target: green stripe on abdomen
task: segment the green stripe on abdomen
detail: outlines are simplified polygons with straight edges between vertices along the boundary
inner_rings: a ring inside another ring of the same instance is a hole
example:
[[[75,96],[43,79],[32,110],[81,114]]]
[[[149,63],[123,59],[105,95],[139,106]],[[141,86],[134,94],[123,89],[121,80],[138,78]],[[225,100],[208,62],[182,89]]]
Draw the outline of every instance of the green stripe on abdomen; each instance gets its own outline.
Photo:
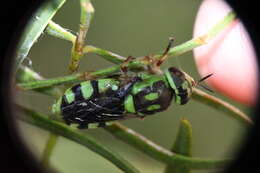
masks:
[[[94,90],[90,82],[91,81],[88,81],[80,83],[81,87],[82,97],[83,95],[84,99],[89,99],[93,93]]]
[[[99,79],[98,82],[98,88],[100,93],[104,92],[109,88],[110,88],[114,91],[118,89],[119,82],[114,79]]]
[[[72,103],[75,99],[75,95],[73,91],[70,89],[68,89],[65,93],[66,100],[68,104]]]
[[[126,112],[131,113],[135,113],[136,112],[134,103],[133,96],[132,95],[128,95],[124,102],[124,105]]]
[[[159,94],[155,92],[154,93],[150,93],[144,96],[145,99],[150,101],[155,100],[159,98]]]

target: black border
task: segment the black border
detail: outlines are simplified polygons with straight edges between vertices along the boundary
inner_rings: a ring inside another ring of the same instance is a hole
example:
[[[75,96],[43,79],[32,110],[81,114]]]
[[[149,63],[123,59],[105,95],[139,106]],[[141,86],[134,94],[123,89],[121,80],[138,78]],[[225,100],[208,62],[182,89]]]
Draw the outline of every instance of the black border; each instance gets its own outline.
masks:
[[[24,173],[22,172],[31,173],[40,173],[44,171],[40,168],[40,164],[35,160],[30,152],[26,150],[26,148],[15,129],[11,118],[12,110],[10,106],[12,96],[11,93],[11,84],[10,80],[11,72],[10,68],[12,64],[11,58],[14,56],[13,51],[16,47],[17,38],[19,38],[26,23],[26,19],[28,19],[36,8],[44,0],[13,0],[11,1],[4,1],[0,8],[1,22],[0,20],[1,29],[0,63],[0,97],[2,101],[0,105],[0,132],[1,138],[0,147],[0,151],[2,159],[1,164],[1,170],[7,170],[4,172],[15,172]],[[248,172],[254,168],[254,172],[259,172],[259,164],[256,164],[258,153],[258,147],[260,144],[258,141],[260,134],[259,126],[260,120],[259,114],[260,110],[259,101],[255,112],[256,122],[254,126],[248,135],[248,139],[245,143],[244,146],[238,155],[238,159],[225,171],[228,173],[241,173]],[[260,43],[259,37],[260,25],[259,27],[257,12],[260,10],[255,10],[254,7],[259,7],[257,1],[235,0],[226,0],[235,10],[248,30],[255,47],[258,58],[258,66],[259,68]]]

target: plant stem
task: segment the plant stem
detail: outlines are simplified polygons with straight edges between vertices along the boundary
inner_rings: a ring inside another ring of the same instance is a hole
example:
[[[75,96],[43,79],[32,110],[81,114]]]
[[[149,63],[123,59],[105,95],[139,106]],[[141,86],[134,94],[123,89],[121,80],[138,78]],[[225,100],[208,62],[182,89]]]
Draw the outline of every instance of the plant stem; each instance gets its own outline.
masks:
[[[84,47],[83,51],[85,54],[90,53],[94,53],[102,57],[108,61],[113,63],[115,64],[119,64],[125,61],[126,59],[125,57],[121,56],[109,51],[99,48],[89,45],[88,45]]]
[[[49,116],[43,115],[41,114],[24,107],[19,106],[19,107],[23,113],[24,111],[25,115],[18,118],[26,122],[41,128],[49,131],[57,135],[59,135],[69,139],[88,148],[94,152],[102,156],[113,163],[116,166],[124,172],[135,173],[139,172],[138,170],[127,161],[119,155],[116,152],[112,151],[96,141],[96,140],[86,135],[78,130],[72,128],[68,126],[63,123],[52,120],[47,117]]]
[[[69,41],[73,43],[75,42],[76,38],[76,36],[68,31],[64,28],[52,21],[49,21],[48,25],[45,30],[46,33],[57,38],[58,38]]]
[[[42,4],[38,10],[34,13],[25,30],[23,35],[20,42],[19,42],[16,60],[15,64],[15,71],[19,68],[21,64],[27,56],[31,48],[40,36],[48,24],[48,23],[65,2],[67,0],[53,0]]]
[[[117,65],[112,67],[94,72],[86,73],[80,73],[63,77],[56,78],[45,80],[38,80],[30,82],[25,82],[21,81],[22,83],[17,84],[18,87],[23,90],[34,90],[40,92],[44,89],[52,89],[56,88],[54,86],[68,83],[79,82],[88,78],[90,79],[92,78],[105,76],[120,71],[120,65]],[[239,109],[224,101],[208,94],[194,87],[193,92],[194,90],[192,97],[193,99],[205,104],[234,118],[240,121],[241,122],[252,125],[254,123],[253,122],[250,117],[241,111]],[[137,69],[142,67],[142,65],[137,63],[136,64],[132,63],[129,66],[130,70],[135,68]]]
[[[218,98],[208,94],[196,88],[194,88],[193,91],[192,98],[195,100],[207,105],[232,117],[238,120],[244,124],[251,125],[253,125],[253,122],[251,118],[240,110],[232,105]]]
[[[197,167],[199,169],[204,166],[199,166],[206,164],[208,168],[213,167],[217,165],[222,165],[225,161],[221,160],[215,161],[209,161],[198,159],[193,160],[188,157],[183,156],[176,154],[164,149],[150,141],[144,137],[138,134],[132,130],[118,124],[114,125],[113,125],[107,129],[109,131],[114,135],[122,140],[124,140],[131,145],[132,145],[138,149],[145,152],[147,154],[156,159],[164,162],[168,164],[172,164],[178,162],[180,157],[180,160],[183,160],[182,164],[187,165],[185,164],[193,165],[192,168],[196,168]],[[216,102],[215,104],[221,107],[225,105],[225,102]],[[235,114],[238,112],[234,111],[233,113]],[[229,110],[230,107],[225,108]],[[34,125],[40,126],[38,125],[34,123]],[[208,99],[207,97],[204,99]],[[217,163],[216,165],[213,163]],[[212,106],[211,104],[208,105]],[[42,126],[44,125],[39,125]]]
[[[76,38],[75,44],[73,44],[71,56],[71,61],[69,65],[69,70],[72,72],[76,71],[78,68],[80,59],[81,59],[84,54],[83,49],[85,42],[86,35],[88,31],[90,24],[92,18],[94,13],[94,9],[90,1],[91,0],[80,0],[81,11],[80,20],[79,30],[78,34]]]
[[[188,156],[191,157],[192,138],[192,129],[191,125],[189,121],[185,119],[181,119],[179,128],[178,133],[173,146],[171,150],[172,152],[180,154],[184,156]],[[190,173],[191,169],[186,167],[182,167],[181,165],[175,165],[171,164],[173,165],[167,165],[166,170],[165,168],[165,173],[173,173],[171,172],[178,173]]]
[[[117,65],[112,67],[100,70],[94,72],[90,72],[80,73],[70,75],[62,77],[55,78],[46,80],[41,80],[29,82],[25,82],[17,84],[17,85],[20,89],[27,90],[33,90],[43,88],[47,88],[63,84],[80,82],[80,81],[98,78],[100,77],[104,77],[120,71],[121,67],[120,65]],[[142,68],[142,64],[135,63],[131,63],[128,67],[130,68],[128,69],[135,69]]]
[[[208,43],[209,41],[222,31],[233,22],[236,18],[235,12],[231,11],[220,21],[211,28],[208,32],[203,35],[188,41],[184,43],[174,47],[169,50],[167,57],[174,57],[179,56],[194,49],[195,48]],[[155,58],[161,58],[162,56],[162,54],[159,54],[155,55]]]
[[[17,82],[26,82],[38,80],[43,80],[43,77],[42,77],[37,73],[33,71],[33,70],[29,68],[21,65],[17,72],[16,79]],[[53,151],[56,145],[58,136],[54,134],[50,133],[49,132],[49,137],[43,151],[42,158],[42,162],[46,167],[50,168],[50,159]],[[51,87],[53,88],[41,88],[37,89],[39,93],[43,92],[42,93],[59,98],[61,95],[61,91],[57,88]]]
[[[16,78],[16,82],[27,83],[35,82],[43,80],[45,80],[44,78],[34,71],[28,67],[22,66],[21,65],[17,72]],[[40,93],[45,94],[50,96],[54,96],[56,98],[60,97],[62,94],[62,93],[58,88],[52,87],[48,87],[50,88],[38,88],[34,90],[37,91]],[[24,90],[18,84],[17,86],[18,90]]]
[[[118,123],[116,123],[112,125],[105,128],[110,133],[117,138],[139,150],[153,158],[159,161],[166,163],[170,165],[180,165],[183,167],[185,167],[193,169],[204,169],[217,168],[222,167],[230,161],[229,159],[223,160],[215,160],[196,158],[189,157],[174,153],[170,151],[165,149],[151,141],[145,137],[139,134],[133,130],[126,127]]]
[[[42,158],[42,163],[45,167],[49,167],[50,165],[50,159],[53,152],[55,145],[56,147],[58,136],[56,134],[50,133],[49,132],[49,136],[47,142],[43,151]]]
[[[201,36],[185,42],[170,49],[167,55],[168,59],[170,57],[174,57],[179,56],[194,49],[195,48],[205,44],[208,42],[233,22],[236,18],[236,16],[234,12],[230,12],[219,22],[211,28],[208,32]],[[83,52],[86,53],[94,53],[113,63],[118,64],[123,63],[126,59],[126,57],[121,56],[107,50],[88,45],[83,48]],[[67,35],[70,33],[65,33],[63,32],[67,30],[57,27],[53,29],[57,32],[61,31],[60,32],[61,36],[63,34]],[[154,58],[162,58],[162,53],[160,53],[155,55],[154,54]],[[141,59],[143,57],[140,57],[136,59],[137,61]],[[59,37],[57,38],[63,38],[61,37],[57,36]]]

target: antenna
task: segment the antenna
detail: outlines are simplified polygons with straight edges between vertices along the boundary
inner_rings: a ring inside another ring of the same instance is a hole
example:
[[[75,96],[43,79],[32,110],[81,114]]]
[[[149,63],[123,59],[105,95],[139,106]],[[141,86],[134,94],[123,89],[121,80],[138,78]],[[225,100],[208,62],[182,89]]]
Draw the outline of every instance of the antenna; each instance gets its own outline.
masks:
[[[197,86],[198,86],[208,91],[214,93],[212,92],[215,92],[206,86],[201,84],[201,82],[202,82],[213,75],[213,74],[214,73],[210,74],[204,77],[197,81]]]
[[[199,83],[203,82],[205,80],[213,75],[213,73],[210,74],[200,79],[198,82]]]

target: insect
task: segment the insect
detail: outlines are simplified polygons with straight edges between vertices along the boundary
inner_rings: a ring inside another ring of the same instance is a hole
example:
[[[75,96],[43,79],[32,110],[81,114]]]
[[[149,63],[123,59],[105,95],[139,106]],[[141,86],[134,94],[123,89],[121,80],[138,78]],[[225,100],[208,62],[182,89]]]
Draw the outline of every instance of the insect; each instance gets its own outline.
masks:
[[[79,129],[90,128],[103,127],[112,123],[116,120],[122,120],[135,117],[144,118],[145,116],[154,114],[158,112],[164,111],[168,108],[172,101],[180,105],[186,104],[189,100],[191,96],[193,88],[202,81],[211,76],[211,74],[196,82],[186,73],[174,67],[170,67],[164,71],[164,73],[160,75],[154,75],[143,72],[128,78],[127,81],[114,78],[106,78],[95,80],[88,80],[76,85],[71,88],[67,89],[63,96],[59,99],[57,103],[53,105],[53,112],[56,113],[61,114],[64,121],[68,124],[77,124]]]

